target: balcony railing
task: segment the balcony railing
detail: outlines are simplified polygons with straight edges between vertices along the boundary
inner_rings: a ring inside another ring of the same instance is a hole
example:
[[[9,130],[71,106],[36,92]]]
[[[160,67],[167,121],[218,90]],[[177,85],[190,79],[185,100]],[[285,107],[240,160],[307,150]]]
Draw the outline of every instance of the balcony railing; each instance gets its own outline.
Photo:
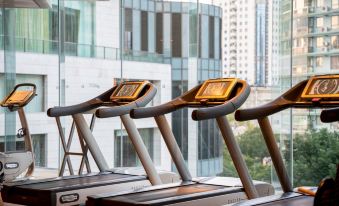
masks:
[[[142,51],[123,51],[123,55],[120,57],[120,49],[111,47],[99,46],[87,44],[81,44],[69,42],[65,42],[64,47],[64,51],[66,56],[71,56],[91,58],[96,58],[110,60],[120,60],[121,57],[123,60],[132,61],[151,62],[160,63],[164,63],[164,56],[161,54]],[[59,42],[51,40],[42,40],[23,38],[17,37],[15,40],[16,48],[15,48],[17,52],[24,52],[46,54],[58,54],[59,46]],[[0,36],[0,50],[4,50],[4,36]]]

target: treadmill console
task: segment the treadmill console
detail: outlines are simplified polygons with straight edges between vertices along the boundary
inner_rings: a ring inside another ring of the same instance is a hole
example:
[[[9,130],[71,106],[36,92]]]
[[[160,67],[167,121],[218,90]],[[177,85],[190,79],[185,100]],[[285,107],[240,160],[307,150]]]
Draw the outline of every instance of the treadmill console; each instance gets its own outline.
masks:
[[[124,82],[120,83],[114,91],[112,95],[110,96],[110,100],[113,101],[118,100],[133,101],[137,99],[141,93],[143,89],[149,82],[147,81],[132,81],[130,82]]]
[[[227,100],[237,82],[237,78],[221,78],[223,79],[218,79],[206,80],[202,85],[197,93],[195,97],[195,99],[201,101],[199,102],[208,101],[223,101]]]
[[[321,99],[325,98],[326,99],[335,99],[339,98],[339,75],[326,75],[322,76],[315,76],[309,79],[306,86],[303,91],[301,97],[307,99],[321,98]]]
[[[35,85],[31,84],[18,84],[12,92],[1,102],[1,106],[4,107],[22,107],[29,103],[34,97],[36,95],[35,90]],[[33,89],[27,90],[19,90],[20,87],[30,87]]]

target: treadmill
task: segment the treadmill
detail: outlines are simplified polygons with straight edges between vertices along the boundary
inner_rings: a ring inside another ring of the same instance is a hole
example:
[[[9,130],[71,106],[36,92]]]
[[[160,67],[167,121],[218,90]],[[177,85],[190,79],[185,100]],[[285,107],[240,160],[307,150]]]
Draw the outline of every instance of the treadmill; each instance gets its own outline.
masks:
[[[335,74],[336,75],[322,75],[314,76],[297,84],[282,95],[276,99],[269,103],[259,107],[248,109],[238,110],[235,114],[236,121],[244,121],[257,119],[266,144],[283,190],[283,194],[247,201],[236,204],[238,206],[268,205],[285,206],[297,206],[301,205],[306,206],[312,206],[314,201],[314,196],[303,194],[292,188],[291,182],[289,177],[277,144],[275,140],[268,116],[289,108],[304,108],[308,109],[315,108],[333,108],[339,106],[339,75]],[[338,109],[336,113],[334,113],[330,110],[321,114],[321,119],[326,122],[332,118],[338,119]]]
[[[132,118],[142,118],[153,117],[157,124],[175,165],[182,179],[180,183],[169,184],[145,188],[138,191],[131,191],[116,193],[112,193],[89,196],[86,205],[89,206],[109,206],[156,205],[173,205],[177,206],[182,205],[188,206],[211,205],[218,205],[234,203],[244,199],[250,199],[273,194],[274,190],[271,185],[263,182],[257,182],[253,183],[241,154],[240,150],[227,119],[226,115],[231,114],[244,103],[250,92],[250,88],[246,81],[235,78],[221,78],[208,80],[171,101],[161,105],[152,107],[136,109],[131,110],[131,114]],[[192,118],[197,121],[212,119],[216,119],[219,128],[225,141],[241,181],[237,178],[223,177],[212,177],[200,178],[193,180],[174,136],[165,116],[165,114],[187,107],[196,108],[192,114]],[[98,112],[103,110],[107,111],[111,109],[99,109]]]
[[[32,180],[9,183],[4,185],[1,191],[2,198],[4,202],[24,205],[42,205],[46,206],[63,205],[75,205],[84,203],[87,196],[103,192],[121,191],[125,190],[136,189],[147,186],[161,184],[161,180],[155,168],[144,144],[137,130],[133,121],[129,116],[129,112],[133,108],[144,106],[152,100],[156,93],[156,89],[153,84],[147,81],[135,81],[131,82],[123,82],[100,95],[90,100],[80,104],[66,107],[56,107],[48,110],[48,115],[52,117],[56,117],[72,115],[78,132],[83,139],[87,148],[93,157],[101,173],[91,173],[83,175],[79,175],[39,180]],[[120,116],[123,123],[136,150],[148,176],[117,173],[110,171],[97,143],[96,142],[84,118],[83,113],[94,112],[101,107],[109,107],[114,114],[110,113],[111,116]]]

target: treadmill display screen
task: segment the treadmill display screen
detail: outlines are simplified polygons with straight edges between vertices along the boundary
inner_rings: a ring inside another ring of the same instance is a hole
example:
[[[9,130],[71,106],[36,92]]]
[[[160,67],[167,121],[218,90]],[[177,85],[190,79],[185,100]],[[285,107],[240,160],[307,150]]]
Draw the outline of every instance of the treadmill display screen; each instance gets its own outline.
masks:
[[[330,75],[326,76],[319,76],[310,78],[302,94],[303,99],[304,98],[338,98],[339,96],[339,75]]]
[[[209,80],[205,81],[201,87],[200,88],[195,98],[198,99],[207,99],[222,100],[226,100],[229,96],[231,92],[237,81],[237,79],[233,78],[230,78],[226,79],[219,79]]]
[[[140,94],[145,85],[149,82],[146,81],[143,81],[139,82],[125,82],[121,83],[113,93],[110,98],[112,100],[118,100],[116,99],[125,100],[135,100]]]
[[[19,104],[23,103],[34,93],[31,91],[15,91],[5,102],[4,104],[6,105]]]

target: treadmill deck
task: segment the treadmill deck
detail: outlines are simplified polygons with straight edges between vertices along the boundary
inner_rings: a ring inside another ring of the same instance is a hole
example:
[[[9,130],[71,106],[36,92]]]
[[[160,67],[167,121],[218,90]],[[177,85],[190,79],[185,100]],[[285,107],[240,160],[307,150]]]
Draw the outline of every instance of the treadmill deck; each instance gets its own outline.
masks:
[[[153,190],[143,191],[129,194],[103,197],[102,196],[98,197],[93,196],[88,198],[88,201],[86,205],[100,205],[104,206],[109,205],[123,206],[142,205],[165,205],[194,200],[199,199],[206,198],[228,194],[239,192],[243,192],[243,188],[233,187],[229,187],[214,185],[203,184],[199,183],[198,184],[194,184],[182,185],[168,188],[164,188]]]
[[[54,178],[43,180],[30,180],[22,182],[13,183],[9,184],[5,184],[1,192],[2,198],[4,202],[20,204],[31,205],[36,205],[37,203],[41,205],[55,205],[55,202],[57,202],[57,193],[63,193],[76,194],[80,198],[76,191],[82,190],[113,185],[118,184],[128,183],[138,181],[144,181],[148,179],[144,176],[139,176],[126,174],[110,173],[99,173],[97,174],[92,174],[80,176],[73,176],[58,178]]]

